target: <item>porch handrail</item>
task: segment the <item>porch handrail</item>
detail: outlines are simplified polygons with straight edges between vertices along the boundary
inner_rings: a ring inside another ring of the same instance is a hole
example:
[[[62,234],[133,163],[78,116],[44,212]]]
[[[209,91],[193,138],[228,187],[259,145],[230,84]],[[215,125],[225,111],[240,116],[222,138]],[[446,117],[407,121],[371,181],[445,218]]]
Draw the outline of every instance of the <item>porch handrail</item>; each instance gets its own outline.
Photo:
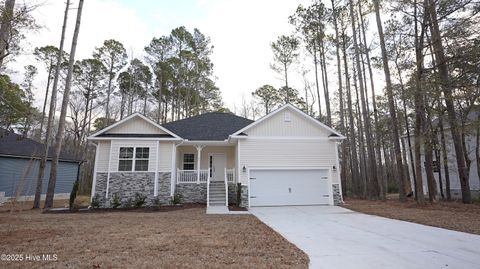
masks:
[[[196,184],[200,182],[201,183],[207,182],[208,178],[208,173],[209,171],[205,169],[204,170],[200,170],[199,174],[197,170],[183,170],[177,169],[177,183],[194,183]],[[200,178],[198,178],[198,175],[200,175]]]
[[[228,208],[228,186],[227,173],[227,169],[226,167],[224,171],[224,175],[225,191],[225,204]]]
[[[210,198],[210,191],[209,193],[210,185],[210,177],[207,177],[207,207],[209,207],[210,201],[209,196]]]
[[[233,169],[228,169],[226,170],[227,180],[230,183],[234,183],[235,181],[235,168],[231,168]]]

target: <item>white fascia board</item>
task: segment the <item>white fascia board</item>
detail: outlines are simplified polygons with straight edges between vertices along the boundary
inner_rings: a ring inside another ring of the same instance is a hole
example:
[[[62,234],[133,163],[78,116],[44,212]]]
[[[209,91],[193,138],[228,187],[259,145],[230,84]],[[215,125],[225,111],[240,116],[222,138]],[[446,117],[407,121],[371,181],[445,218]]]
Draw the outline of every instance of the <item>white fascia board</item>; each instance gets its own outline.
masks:
[[[229,140],[217,141],[211,141],[205,140],[207,141],[199,140],[184,140],[183,144],[181,145],[201,145],[220,146],[233,146],[234,144],[229,142]]]
[[[135,113],[131,115],[107,127],[93,134],[86,139],[89,140],[94,140],[98,135],[102,134],[123,123],[135,117],[139,117],[163,131],[173,136],[174,138],[181,139],[179,136],[162,126],[156,123],[143,115],[139,113]]]
[[[337,131],[330,127],[324,124],[316,119],[305,113],[296,107],[290,104],[285,104],[285,105],[281,107],[267,115],[254,122],[250,124],[238,131],[231,135],[235,137],[237,136],[241,133],[253,127],[269,118],[278,113],[286,109],[286,108],[290,108],[297,112],[301,115],[314,123],[319,126],[329,131],[338,136],[337,139],[344,139],[345,137]]]
[[[105,140],[137,140],[158,141],[181,141],[184,139],[178,138],[164,138],[146,137],[89,137],[88,139],[92,141]]]

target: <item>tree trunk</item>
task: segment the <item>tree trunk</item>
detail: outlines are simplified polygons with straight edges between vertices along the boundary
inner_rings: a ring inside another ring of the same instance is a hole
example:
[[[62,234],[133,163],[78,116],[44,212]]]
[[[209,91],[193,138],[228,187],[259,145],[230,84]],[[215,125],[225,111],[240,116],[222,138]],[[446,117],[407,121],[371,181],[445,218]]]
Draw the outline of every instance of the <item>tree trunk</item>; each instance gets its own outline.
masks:
[[[60,66],[61,68],[63,50],[66,28],[67,23],[70,0],[67,0],[64,15],[60,44],[58,52],[56,56],[56,62],[54,79],[53,83],[49,108],[49,112],[47,121],[46,132],[44,143],[45,147],[42,157],[40,161],[38,174],[33,208],[40,208],[40,201],[42,189],[43,178],[47,160],[48,156],[50,142],[50,138],[52,131],[55,111],[56,105],[58,83],[60,75]]]
[[[369,73],[370,82],[372,98],[372,104],[374,115],[375,132],[376,131],[374,142],[375,141],[376,145],[375,147],[378,160],[378,178],[380,185],[380,194],[382,199],[386,199],[386,189],[383,183],[384,182],[383,175],[383,169],[381,149],[382,147],[381,143],[381,139],[376,138],[380,133],[378,119],[378,112],[376,104],[375,89],[372,69],[370,59],[369,51],[366,44],[367,40],[366,38],[364,18],[362,12],[361,1],[358,1],[359,10],[361,23],[361,30],[363,38],[365,48],[366,60]],[[383,31],[382,36],[383,38]],[[381,21],[380,24],[381,27]],[[399,175],[402,176],[402,174]]]
[[[109,73],[109,77],[107,90],[106,103],[105,112],[106,124],[109,125],[110,123],[110,113],[109,109],[110,105],[110,97],[112,89],[112,82],[114,78],[113,70],[114,68],[114,61],[113,57],[111,57],[111,61]]]
[[[346,41],[346,37],[344,32],[343,35],[343,40],[342,44],[343,58],[345,69],[345,83],[347,91],[347,100],[348,112],[350,137],[349,142],[351,160],[352,182],[356,195],[358,195],[359,178],[358,167],[359,169],[356,141],[355,128],[353,112],[352,105],[352,97],[350,83],[348,68],[347,58]]]
[[[314,39],[313,42],[313,49],[314,63],[315,79],[316,83],[315,81],[317,95],[318,101],[319,117],[320,119],[322,115],[321,108],[321,103],[319,86],[318,73],[318,67],[317,50],[316,39]]]
[[[330,101],[329,94],[328,80],[328,76],[326,68],[326,62],[324,44],[323,36],[320,40],[320,44],[321,62],[322,76],[322,80],[324,87],[324,93],[325,99],[326,105],[325,103],[326,108],[327,118],[327,122],[328,126],[332,126],[331,117]]]
[[[443,121],[443,113],[439,118],[440,137],[441,141],[442,154],[443,162],[445,177],[445,189],[447,201],[451,200],[450,179],[449,175],[448,158],[447,152],[446,143],[444,132]]]
[[[427,116],[427,124],[423,127],[425,127],[425,138],[426,136],[424,148],[425,162],[425,166],[429,199],[430,202],[436,202],[436,188],[434,176],[433,171],[433,147],[432,136],[433,134],[431,124],[432,119],[431,119],[429,110],[430,109],[426,108]]]
[[[53,203],[54,195],[57,176],[57,170],[62,143],[62,140],[65,132],[66,118],[67,111],[72,81],[73,68],[75,60],[75,55],[77,43],[80,27],[81,21],[82,11],[84,0],[79,0],[77,12],[77,16],[75,28],[73,36],[67,75],[66,79],[66,83],[64,91],[58,129],[53,150],[53,156],[52,160],[45,204],[45,208],[53,208]]]
[[[336,52],[338,84],[339,104],[340,128],[340,132],[343,134],[347,134],[345,133],[344,112],[344,101],[342,79],[341,61],[340,56],[339,33],[338,29],[337,20],[337,14],[334,0],[332,0],[332,15],[335,32],[335,44]],[[340,175],[342,186],[342,191],[343,197],[347,195],[346,185],[347,186],[346,176],[347,166],[347,143],[343,142],[341,145],[341,152]]]
[[[0,69],[2,68],[5,57],[9,55],[8,51],[12,29],[12,22],[14,18],[14,12],[15,0],[6,0],[3,11],[1,15],[0,38]]]
[[[436,3],[432,0],[426,0],[429,14],[430,16],[430,29],[434,51],[435,57],[437,62],[437,66],[440,79],[441,86],[444,96],[450,127],[453,142],[455,150],[458,172],[462,193],[462,203],[472,203],[470,188],[465,163],[463,146],[462,148],[460,133],[457,126],[457,117],[455,113],[454,101],[452,93],[453,89],[450,81],[448,68],[443,46],[437,18]]]
[[[53,67],[51,64],[49,67],[48,74],[48,76],[46,90],[42,111],[42,115],[40,124],[40,128],[39,132],[38,141],[41,141],[42,139],[42,135],[44,122],[45,118],[47,101],[48,101],[48,96],[50,87],[51,79],[51,75]]]
[[[368,154],[369,165],[371,173],[371,178],[369,192],[369,196],[372,198],[378,198],[379,196],[380,183],[377,176],[377,166],[374,149],[373,142],[373,138],[371,132],[372,128],[371,127],[370,118],[367,113],[367,109],[366,102],[364,94],[364,87],[363,83],[359,83],[360,89],[362,110],[365,126],[366,141]],[[355,59],[357,70],[359,78],[363,75],[361,73],[360,58],[360,54],[359,47],[356,34],[357,33],[355,19],[355,15],[353,7],[353,0],[349,0],[350,4],[350,13],[353,36],[353,42],[355,53]]]
[[[414,18],[415,22],[415,44],[416,64],[415,81],[416,87],[414,99],[415,107],[415,114],[416,118],[415,123],[415,168],[417,172],[416,183],[417,202],[420,204],[424,204],[423,179],[421,161],[421,145],[423,142],[424,110],[425,112],[424,103],[424,99],[422,89],[423,61],[423,50],[424,32],[425,16],[421,28],[420,38],[418,35],[417,19],[417,5],[415,0],[414,12],[415,12]]]
[[[391,119],[391,123],[393,138],[394,149],[395,153],[395,157],[399,178],[398,177],[399,187],[399,201],[406,201],[405,184],[405,177],[403,167],[400,144],[400,137],[398,129],[398,122],[395,107],[392,86],[390,70],[388,63],[388,57],[386,49],[385,41],[381,19],[380,14],[379,0],[373,0],[374,5],[376,18],[377,29],[379,33],[379,39],[381,48],[382,56],[382,60],[385,77],[389,111]]]

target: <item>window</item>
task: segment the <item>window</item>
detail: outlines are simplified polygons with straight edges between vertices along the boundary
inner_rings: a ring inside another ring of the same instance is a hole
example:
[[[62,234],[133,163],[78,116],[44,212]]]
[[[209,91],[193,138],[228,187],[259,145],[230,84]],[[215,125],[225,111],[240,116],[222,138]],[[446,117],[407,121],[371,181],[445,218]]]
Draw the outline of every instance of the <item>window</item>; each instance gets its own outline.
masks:
[[[147,147],[138,147],[136,148],[135,157],[135,171],[148,171],[149,153],[149,148]]]
[[[118,171],[132,171],[134,166],[136,171],[148,171],[149,157],[149,147],[139,147],[135,148],[131,147],[121,147],[119,154],[119,162]],[[132,164],[135,163],[135,165]]]
[[[120,148],[119,157],[119,166],[118,170],[121,171],[132,171],[133,156],[134,148],[132,147],[122,147]]]
[[[285,112],[284,115],[284,121],[286,122],[290,122],[291,120],[291,116],[289,112]]]
[[[195,159],[195,155],[191,153],[187,153],[183,155],[183,170],[194,170]]]

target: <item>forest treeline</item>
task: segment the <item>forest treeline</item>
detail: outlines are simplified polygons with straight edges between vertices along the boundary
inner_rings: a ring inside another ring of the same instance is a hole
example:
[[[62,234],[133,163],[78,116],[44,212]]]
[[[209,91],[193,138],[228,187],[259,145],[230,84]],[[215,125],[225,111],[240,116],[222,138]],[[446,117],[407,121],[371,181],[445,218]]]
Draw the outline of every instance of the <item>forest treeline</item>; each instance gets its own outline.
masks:
[[[405,201],[408,196],[413,195],[418,203],[440,199],[451,199],[450,181],[451,167],[457,167],[453,173],[459,177],[463,203],[471,203],[470,170],[475,163],[480,168],[480,112],[478,108],[480,89],[480,51],[479,22],[480,2],[471,0],[408,0],[394,1],[338,0],[324,1],[314,0],[309,6],[299,6],[287,20],[296,28],[294,33],[279,36],[271,45],[274,56],[273,70],[283,75],[285,84],[278,90],[269,85],[262,86],[252,93],[263,106],[266,113],[276,107],[276,101],[284,98],[298,104],[304,111],[341,131],[347,138],[340,146],[341,174],[343,194],[362,198],[385,199],[388,192],[398,192],[400,201]],[[289,75],[295,72],[303,78],[309,67],[314,70],[315,83],[310,83],[305,79],[304,89],[296,90],[289,87]],[[440,187],[438,190],[433,173],[438,173]],[[312,62],[301,61],[303,55]],[[471,157],[474,150],[475,159]]]
[[[451,199],[449,166],[455,167],[461,183],[462,201],[469,204],[472,200],[469,183],[471,165],[480,166],[480,116],[477,105],[480,92],[480,51],[479,22],[480,2],[472,0],[403,0],[399,1],[361,0],[313,0],[309,6],[299,5],[286,20],[296,31],[279,36],[271,45],[273,60],[270,68],[281,76],[283,83],[279,88],[266,84],[252,90],[252,102],[244,101],[232,110],[238,114],[255,119],[270,112],[282,104],[291,103],[343,133],[348,138],[340,145],[341,175],[343,194],[362,198],[385,199],[388,192],[398,192],[402,202],[411,194],[421,204],[426,200]],[[60,43],[31,49],[21,45],[26,34],[39,28],[31,13],[37,6],[13,0],[2,0],[0,4],[0,125],[4,128],[15,128],[24,134],[53,147],[57,163],[60,149],[71,152],[84,161],[80,191],[89,193],[95,148],[86,141],[90,134],[135,112],[141,112],[160,124],[211,111],[228,111],[222,102],[220,90],[216,85],[211,58],[213,47],[208,37],[197,29],[175,28],[169,34],[153,38],[145,47],[141,57],[132,57],[119,40],[107,39],[92,51],[91,58],[75,59],[76,44],[83,34],[80,29],[83,0],[73,9],[71,1],[66,1]],[[12,83],[8,69],[9,63],[26,50],[32,51],[37,63],[25,66],[22,83]],[[32,91],[36,90],[33,82],[39,73],[37,68],[42,68],[47,73],[45,92],[40,109],[35,108]],[[76,11],[76,23],[70,52],[64,52],[65,30],[71,9]],[[434,173],[438,173],[445,185],[436,190]],[[292,76],[300,77],[303,82],[302,88],[292,83]],[[50,174],[49,192],[55,183],[55,173]],[[45,153],[40,166],[45,167]],[[471,160],[472,149],[477,157]],[[449,153],[456,157],[450,160]]]

